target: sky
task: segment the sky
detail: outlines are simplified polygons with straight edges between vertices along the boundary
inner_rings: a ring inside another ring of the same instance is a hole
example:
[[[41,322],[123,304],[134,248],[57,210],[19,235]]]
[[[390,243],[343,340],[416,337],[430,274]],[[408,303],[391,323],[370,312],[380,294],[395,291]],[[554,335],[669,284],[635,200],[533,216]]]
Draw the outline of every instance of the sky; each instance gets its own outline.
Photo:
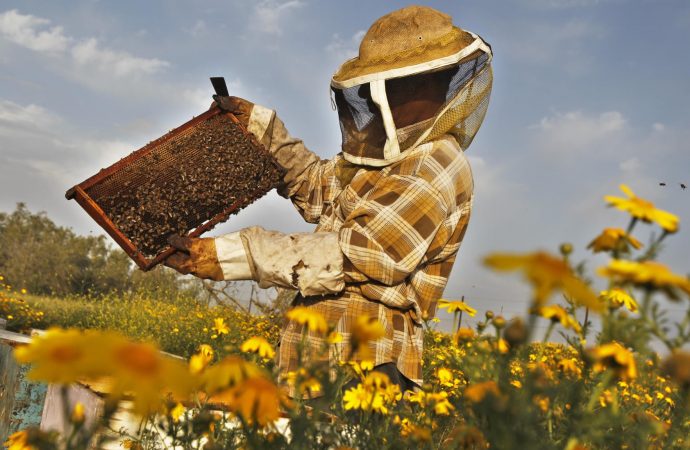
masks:
[[[487,117],[468,153],[475,180],[475,200],[472,218],[444,296],[453,299],[462,297],[482,312],[488,308],[510,317],[525,313],[530,290],[518,276],[492,273],[481,265],[482,257],[493,252],[523,252],[542,250],[556,252],[561,242],[572,242],[575,260],[587,259],[590,272],[607,261],[600,256],[592,257],[584,247],[605,227],[627,225],[626,214],[605,207],[604,194],[623,195],[617,187],[624,182],[637,194],[680,216],[680,233],[670,237],[660,260],[682,275],[690,271],[690,235],[684,225],[690,223],[690,190],[681,190],[680,183],[690,184],[690,2],[679,0],[458,0],[424,2],[452,16],[456,25],[481,35],[494,48],[494,87]],[[209,76],[225,76],[231,93],[276,110],[291,132],[324,159],[339,152],[340,131],[328,94],[330,76],[344,60],[356,55],[360,38],[376,18],[410,3],[398,1],[234,0],[65,1],[1,0],[0,5],[0,211],[12,211],[18,201],[81,234],[102,232],[75,202],[65,200],[64,191],[207,108],[212,98]],[[211,233],[217,235],[252,225],[288,232],[310,231],[290,203],[272,192]],[[658,228],[643,224],[637,227],[635,236],[644,241]],[[669,314],[679,314],[685,305],[670,304]],[[442,326],[450,324],[450,316],[441,314]]]

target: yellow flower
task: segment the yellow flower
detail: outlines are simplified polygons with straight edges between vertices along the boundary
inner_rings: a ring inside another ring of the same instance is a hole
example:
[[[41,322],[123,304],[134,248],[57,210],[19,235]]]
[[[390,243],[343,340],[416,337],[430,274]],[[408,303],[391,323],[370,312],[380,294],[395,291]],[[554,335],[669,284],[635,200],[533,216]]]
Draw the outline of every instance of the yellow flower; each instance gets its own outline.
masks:
[[[81,402],[77,402],[74,407],[71,414],[71,422],[75,424],[79,424],[83,423],[85,419],[85,415],[84,406]]]
[[[33,364],[29,375],[37,380],[59,383],[65,383],[109,377],[111,394],[116,397],[126,394],[132,394],[136,412],[145,414],[159,407],[161,395],[171,392],[184,396],[192,386],[187,369],[180,361],[165,357],[152,345],[132,342],[117,333],[107,332],[51,329],[44,335],[35,337],[29,345],[15,349],[15,356],[19,362]]]
[[[201,378],[203,390],[207,393],[212,395],[218,392],[237,385],[241,383],[247,378],[261,375],[261,370],[254,364],[247,361],[236,355],[231,355],[226,357],[218,363],[207,368]]]
[[[81,378],[94,375],[102,369],[99,359],[103,350],[101,340],[95,332],[84,332],[77,330],[64,330],[56,328],[51,328],[43,335],[34,337],[28,345],[17,347],[13,353],[18,362],[32,365],[29,375],[32,379],[48,382],[64,384],[74,382]]]
[[[177,403],[175,407],[171,410],[170,411],[170,416],[175,423],[179,422],[180,418],[181,418],[185,411],[185,407],[180,403]]]
[[[204,370],[211,361],[213,360],[214,354],[213,348],[207,344],[201,344],[199,347],[199,352],[195,354],[190,358],[189,363],[190,372],[193,374],[197,374]]]
[[[558,369],[567,374],[569,374],[578,377],[580,376],[582,372],[580,368],[576,359],[574,358],[569,358],[565,359],[561,359],[558,363]]]
[[[461,342],[469,341],[474,338],[475,334],[474,330],[470,328],[462,327],[456,331],[453,337],[454,341],[456,345]]]
[[[555,290],[562,290],[580,304],[596,311],[602,311],[602,306],[597,297],[585,283],[574,275],[566,263],[561,259],[544,252],[525,254],[494,254],[485,258],[484,263],[495,270],[508,271],[521,270],[526,279],[534,286],[534,300],[537,306],[544,305]]]
[[[678,300],[677,288],[683,291],[690,297],[690,278],[675,274],[669,270],[667,266],[654,261],[647,261],[639,262],[624,260],[610,260],[608,267],[601,267],[597,270],[600,275],[608,277],[618,281],[627,282],[631,282],[645,287],[652,286],[665,290],[671,299]]]
[[[500,337],[496,343],[496,348],[500,354],[507,354],[510,349],[508,342],[504,339]]]
[[[449,369],[445,368],[439,368],[436,373],[438,379],[440,384],[444,386],[451,387],[453,386],[453,380],[454,378],[452,373]]]
[[[464,395],[470,402],[477,403],[481,402],[487,395],[492,395],[498,397],[500,393],[498,386],[495,381],[487,381],[469,385],[465,388]]]
[[[449,415],[451,411],[455,409],[453,405],[448,401],[448,394],[445,392],[440,392],[436,393],[431,393],[427,394],[427,402],[433,402],[435,414],[440,415]]]
[[[323,389],[321,384],[316,378],[312,377],[308,377],[300,383],[298,391],[302,393],[306,392],[312,395],[318,394]]]
[[[188,368],[182,361],[163,356],[157,348],[151,344],[130,342],[123,339],[124,342],[115,345],[110,353],[106,367],[113,380],[111,388],[114,396],[120,396],[131,393],[133,397],[135,412],[145,416],[153,411],[160,409],[163,397],[168,393],[172,393],[178,396],[186,396],[191,392],[193,381],[189,374]]]
[[[418,426],[413,423],[407,418],[400,419],[397,415],[394,420],[394,424],[400,425],[401,431],[401,436],[413,438],[414,440],[421,441],[431,441],[431,431],[429,428],[423,427]]]
[[[363,378],[369,371],[373,370],[374,364],[374,360],[364,359],[360,361],[352,361],[349,363],[352,367],[354,371],[359,377]]]
[[[22,288],[20,292],[22,293],[20,294],[27,294],[27,290],[24,288]]]
[[[286,402],[284,393],[270,380],[263,376],[254,376],[247,379],[243,382],[227,391],[221,393],[213,399],[219,401],[229,406],[230,409],[242,417],[244,421],[250,424],[256,423],[263,426],[275,421],[280,417],[280,404]]]
[[[439,299],[438,304],[439,308],[446,309],[448,313],[461,312],[465,312],[472,317],[474,317],[477,311],[477,310],[473,308],[468,305],[464,301],[455,301],[443,299]]]
[[[354,351],[359,351],[361,359],[371,359],[370,350],[367,345],[370,341],[374,341],[379,339],[385,335],[385,331],[382,324],[374,317],[364,315],[358,317],[352,325],[350,332],[351,336],[351,344]]]
[[[214,320],[214,325],[211,329],[215,330],[218,335],[227,334],[229,333],[229,329],[225,322],[223,318],[217,318],[215,319]]]
[[[361,383],[356,386],[347,390],[343,395],[343,405],[345,410],[350,410],[357,409],[368,410],[369,394],[365,390]]]
[[[596,253],[598,252],[615,250],[621,246],[629,244],[636,249],[639,249],[644,245],[633,237],[629,235],[622,228],[605,228],[600,235],[595,238],[587,247],[592,249]]]
[[[297,306],[288,311],[286,314],[287,319],[302,325],[306,325],[309,331],[325,334],[328,330],[328,324],[323,316],[319,313],[307,307],[301,306]]]
[[[123,439],[125,440],[121,441],[121,446],[126,449],[140,450],[144,450],[142,445],[138,442],[130,439]]]
[[[618,288],[614,288],[607,291],[601,291],[600,296],[603,300],[608,302],[614,307],[619,307],[623,306],[632,312],[636,312],[638,310],[638,306],[635,300],[627,293],[623,290]]]
[[[629,350],[616,342],[611,342],[594,348],[591,353],[595,361],[594,369],[601,372],[607,368],[613,369],[618,377],[623,380],[631,380],[637,377],[637,369],[633,353]]]
[[[564,308],[558,305],[547,305],[537,309],[537,314],[554,322],[559,322],[566,328],[570,328],[580,334],[582,331],[580,324],[571,316],[567,312]]]
[[[396,402],[401,396],[399,385],[391,383],[389,377],[385,374],[374,371],[366,375],[361,383],[354,387],[347,390],[343,396],[343,406],[346,410],[357,409],[366,411],[370,410],[378,413],[385,414],[389,413],[388,406]]]
[[[678,217],[668,212],[662,210],[656,209],[653,203],[649,201],[636,196],[627,185],[621,184],[620,188],[628,197],[627,199],[613,196],[605,196],[604,199],[612,206],[622,211],[627,212],[633,217],[648,223],[655,222],[667,232],[672,233],[677,232],[679,220]]]
[[[342,334],[336,331],[332,331],[327,337],[326,340],[328,344],[337,344],[342,342],[343,338]]]
[[[13,433],[4,444],[7,448],[7,450],[36,450],[46,448],[57,448],[55,444],[55,433],[48,433],[34,427],[31,427],[24,430]]]
[[[269,359],[275,357],[275,352],[273,348],[269,342],[265,338],[257,336],[254,336],[243,343],[240,348],[241,352],[252,353],[257,353],[260,357]]]
[[[536,395],[533,399],[534,404],[544,413],[548,411],[550,404],[550,398],[543,395]]]

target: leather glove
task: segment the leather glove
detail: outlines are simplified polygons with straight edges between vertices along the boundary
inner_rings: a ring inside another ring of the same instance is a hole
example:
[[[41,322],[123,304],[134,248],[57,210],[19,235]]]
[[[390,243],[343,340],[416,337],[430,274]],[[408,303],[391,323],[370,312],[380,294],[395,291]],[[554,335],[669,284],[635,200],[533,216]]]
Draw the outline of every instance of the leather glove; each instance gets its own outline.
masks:
[[[174,269],[183,274],[191,274],[200,278],[218,281],[223,280],[223,272],[218,261],[216,247],[214,238],[196,238],[182,237],[178,235],[173,235],[168,240],[169,244],[173,247],[178,250],[164,261],[164,265]]]
[[[213,95],[214,102],[211,104],[211,108],[218,107],[224,111],[232,113],[245,128],[248,126],[251,114],[254,104],[244,99],[238,97],[230,96]]]

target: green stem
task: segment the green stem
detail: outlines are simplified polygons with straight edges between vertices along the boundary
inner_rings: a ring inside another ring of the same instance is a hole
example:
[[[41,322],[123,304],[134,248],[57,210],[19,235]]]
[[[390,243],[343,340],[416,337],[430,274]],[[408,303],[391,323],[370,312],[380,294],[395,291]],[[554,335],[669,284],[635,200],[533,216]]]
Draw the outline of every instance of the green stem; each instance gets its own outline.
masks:
[[[632,217],[630,222],[626,230],[626,235],[630,235],[634,227],[638,220],[637,218],[633,217]]]
[[[592,412],[601,395],[608,386],[613,378],[614,374],[610,369],[606,371],[602,380],[596,387],[592,393],[588,402],[585,410],[588,412]]]
[[[550,336],[556,324],[557,323],[552,320],[550,320],[550,323],[546,331],[543,339],[542,342],[543,343],[545,344]]]

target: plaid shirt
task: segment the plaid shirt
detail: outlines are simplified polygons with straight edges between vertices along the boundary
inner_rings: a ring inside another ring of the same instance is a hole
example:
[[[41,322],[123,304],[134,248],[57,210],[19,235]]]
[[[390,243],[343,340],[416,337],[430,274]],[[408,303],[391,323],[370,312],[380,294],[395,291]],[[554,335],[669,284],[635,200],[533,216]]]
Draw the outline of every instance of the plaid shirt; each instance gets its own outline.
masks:
[[[280,120],[273,114],[264,126],[252,129],[287,172],[281,194],[290,198],[306,221],[317,224],[316,231],[339,233],[339,243],[344,256],[345,290],[334,296],[298,297],[296,302],[319,311],[344,336],[343,343],[331,346],[329,361],[332,365],[341,355],[350,355],[349,330],[358,316],[365,315],[377,318],[385,327],[385,337],[370,343],[375,365],[394,361],[402,374],[418,384],[422,382],[421,366],[423,341],[422,318],[432,318],[435,314],[437,301],[441,297],[469,220],[473,193],[473,179],[468,161],[454,138],[447,136],[411,149],[403,160],[382,168],[350,165],[340,154],[329,160],[322,160],[304,147],[302,141],[291,137]],[[284,329],[278,356],[281,370],[286,372],[298,370],[297,347],[302,339],[302,327],[291,322]],[[319,348],[323,343],[322,336],[310,332],[306,338],[310,348]]]

